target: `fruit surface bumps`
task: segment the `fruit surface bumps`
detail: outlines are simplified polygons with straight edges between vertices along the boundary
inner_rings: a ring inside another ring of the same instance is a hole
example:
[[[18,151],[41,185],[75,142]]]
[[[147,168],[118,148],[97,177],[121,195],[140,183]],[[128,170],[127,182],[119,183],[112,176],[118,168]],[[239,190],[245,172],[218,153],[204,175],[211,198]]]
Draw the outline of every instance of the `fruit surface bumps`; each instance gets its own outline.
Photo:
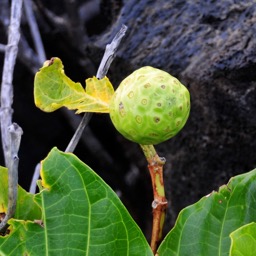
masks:
[[[125,137],[130,140],[143,145],[157,144],[169,139],[177,134],[182,129],[186,122],[190,111],[190,96],[186,87],[179,82],[179,80],[162,70],[148,66],[146,66],[135,71],[123,80],[115,92],[110,102],[110,117],[116,129]]]

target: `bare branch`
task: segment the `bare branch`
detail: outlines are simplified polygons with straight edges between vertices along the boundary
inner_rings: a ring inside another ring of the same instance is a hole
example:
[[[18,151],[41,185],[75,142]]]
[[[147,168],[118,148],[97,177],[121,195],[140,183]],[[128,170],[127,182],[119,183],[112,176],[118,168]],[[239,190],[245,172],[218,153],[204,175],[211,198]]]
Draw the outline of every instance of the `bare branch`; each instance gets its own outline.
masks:
[[[73,152],[75,149],[81,137],[85,127],[86,127],[92,116],[92,114],[90,113],[85,113],[75,133],[69,143],[65,151],[66,152]]]
[[[112,41],[111,44],[107,44],[105,52],[101,62],[96,76],[98,79],[102,79],[107,73],[110,66],[112,62],[115,57],[116,52],[119,45],[127,30],[127,26],[123,24],[121,28]]]
[[[38,57],[39,60],[42,64],[46,59],[46,57],[45,53],[44,48],[41,37],[36,20],[34,14],[33,10],[32,1],[30,0],[24,0],[24,4],[26,16],[30,29],[30,30],[34,44]]]
[[[87,125],[85,128],[80,140],[82,141],[87,149],[92,151],[100,158],[102,162],[109,164],[112,164],[114,161],[111,155],[107,152],[102,144],[94,134],[90,127]],[[73,112],[67,109],[68,108],[63,108],[62,110],[70,125],[75,131],[81,121],[81,117]]]
[[[37,181],[39,179],[40,173],[41,163],[38,163],[35,168],[32,180],[30,185],[29,192],[33,194],[35,194],[36,193]]]
[[[2,78],[1,91],[1,113],[0,117],[1,123],[1,129],[3,148],[4,153],[5,157],[5,163],[8,168],[10,157],[10,140],[8,131],[8,127],[12,124],[12,118],[13,88],[12,84],[13,78],[13,73],[17,55],[18,49],[18,45],[20,37],[20,31],[19,33],[21,15],[22,11],[22,0],[12,1],[11,12],[10,26],[9,28],[8,43],[6,47]]]
[[[34,75],[42,65],[37,55],[34,50],[30,47],[26,39],[22,34],[21,36],[19,46],[18,58],[32,73]]]
[[[1,132],[4,156],[5,160],[5,164],[8,169],[8,208],[7,213],[4,219],[0,225],[0,229],[4,228],[9,218],[11,218],[15,212],[17,196],[18,176],[18,152],[22,131],[20,127],[16,124],[12,124],[12,116],[13,108],[12,110],[13,96],[13,86],[12,86],[14,66],[15,66],[18,49],[18,45],[20,37],[19,29],[22,11],[22,0],[15,0],[17,1],[12,1],[11,10],[10,26],[9,28],[8,41],[5,52],[5,56],[3,69],[1,89],[1,106],[0,110]]]

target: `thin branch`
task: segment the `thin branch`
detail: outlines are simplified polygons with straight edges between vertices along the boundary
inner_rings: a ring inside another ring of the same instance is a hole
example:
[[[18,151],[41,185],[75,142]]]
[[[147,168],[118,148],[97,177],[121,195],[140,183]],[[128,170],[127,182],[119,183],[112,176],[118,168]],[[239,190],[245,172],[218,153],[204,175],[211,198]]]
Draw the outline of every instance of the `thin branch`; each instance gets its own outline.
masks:
[[[75,133],[69,143],[65,151],[66,152],[73,152],[75,149],[81,137],[85,127],[86,127],[92,116],[92,114],[90,113],[85,113]]]
[[[121,41],[124,36],[127,29],[127,26],[123,25],[122,26],[120,30],[116,35],[110,44],[107,45],[106,48],[104,55],[101,62],[96,76],[98,79],[102,79],[107,73],[110,66],[114,58],[119,45]],[[77,145],[80,139],[82,134],[85,127],[89,121],[92,115],[92,113],[85,113],[76,131],[66,149],[65,152],[73,152]]]
[[[105,52],[101,62],[96,76],[98,79],[102,79],[107,73],[112,62],[115,57],[115,55],[122,39],[124,36],[127,30],[127,26],[123,24],[121,28],[112,41],[111,44],[107,44]]]
[[[21,32],[21,37],[19,43],[18,59],[34,74],[41,66],[43,62],[40,63],[38,57],[36,53],[29,45],[25,37],[24,37]],[[11,18],[7,14],[11,13],[9,11],[9,1],[7,0],[0,0],[0,7],[1,5],[0,12],[0,19],[1,21],[4,25],[6,32],[8,32],[9,18]],[[0,44],[0,52],[4,52],[6,49],[6,45]]]
[[[17,195],[18,175],[18,159],[17,155],[19,147],[19,143],[20,139],[22,133],[20,128],[16,124],[12,124],[12,115],[13,111],[12,107],[13,101],[13,87],[12,85],[14,68],[16,61],[20,36],[19,30],[22,11],[22,0],[15,0],[17,1],[12,1],[11,10],[10,24],[8,38],[8,42],[6,48],[5,55],[2,78],[1,91],[1,104],[0,113],[1,129],[2,143],[5,161],[5,164],[8,169],[8,184],[9,182],[8,191],[8,208],[6,216],[1,223],[1,229],[5,226],[9,218],[13,216],[16,206]]]
[[[37,182],[39,178],[40,175],[41,163],[38,163],[35,168],[34,172],[30,186],[29,191],[30,193],[35,194],[36,192]]]
[[[21,38],[20,39],[18,56],[19,60],[20,61],[24,64],[23,65],[27,67],[32,73],[34,75],[42,65],[42,64],[39,60],[37,55],[34,50],[30,47],[25,37],[21,34]]]
[[[46,57],[42,41],[41,37],[36,20],[34,14],[33,10],[32,1],[30,0],[24,0],[24,4],[26,16],[30,29],[30,30],[34,44],[38,57],[39,60],[42,64],[46,59]]]
[[[18,56],[21,62],[30,69],[34,75],[42,65],[46,59],[46,56],[45,51],[40,33],[33,9],[33,4],[31,0],[25,0],[24,3],[25,11],[32,38],[36,52],[30,47],[26,39],[23,35],[21,35],[19,56],[18,54]]]
[[[107,164],[113,164],[114,161],[111,155],[107,152],[102,144],[99,140],[94,134],[91,128],[87,125],[85,128],[83,133],[81,137],[81,141],[85,144],[84,145],[88,150],[97,155],[98,158],[102,160],[100,161],[103,162]],[[78,126],[81,121],[81,119],[80,115],[75,114],[74,112],[67,109],[68,108],[63,108],[62,110],[64,115],[67,119],[70,125],[73,129],[74,130],[76,130]]]

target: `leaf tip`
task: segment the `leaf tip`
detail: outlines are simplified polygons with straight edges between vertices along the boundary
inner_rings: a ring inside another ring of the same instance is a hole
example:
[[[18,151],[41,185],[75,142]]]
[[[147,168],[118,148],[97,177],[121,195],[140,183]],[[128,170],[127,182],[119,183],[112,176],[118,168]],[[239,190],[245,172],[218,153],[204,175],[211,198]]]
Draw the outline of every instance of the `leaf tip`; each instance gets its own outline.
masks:
[[[43,65],[43,67],[46,67],[51,66],[54,62],[55,58],[53,56],[50,60],[46,60]]]
[[[43,65],[43,67],[48,67],[52,65],[57,62],[58,63],[62,63],[60,59],[57,57],[53,57],[49,60],[46,60]]]

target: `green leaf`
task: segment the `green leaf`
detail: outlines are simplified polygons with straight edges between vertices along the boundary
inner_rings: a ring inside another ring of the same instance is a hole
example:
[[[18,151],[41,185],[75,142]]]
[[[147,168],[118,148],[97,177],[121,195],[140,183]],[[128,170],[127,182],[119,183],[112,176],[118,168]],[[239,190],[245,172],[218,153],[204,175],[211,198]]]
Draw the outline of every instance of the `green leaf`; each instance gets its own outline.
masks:
[[[256,169],[248,173],[233,177],[228,184],[221,187],[218,192],[213,192],[209,195],[204,197],[198,202],[182,210],[179,215],[175,225],[163,241],[158,250],[159,256],[187,256],[196,256],[200,255],[215,256],[222,256],[229,255],[231,240],[229,236],[231,232],[242,226],[251,222],[256,221]]]
[[[230,256],[245,256],[243,255],[250,256],[254,256],[256,251],[256,223],[251,223],[243,226],[230,234],[231,239],[231,243]]]
[[[42,180],[40,185],[41,189],[40,193],[36,195],[36,202],[42,207],[43,217],[43,222],[42,226],[36,223],[11,220],[11,233],[7,236],[0,239],[0,255],[16,256],[17,255],[66,255],[70,256],[89,255],[93,256],[104,255],[118,256],[147,255],[153,256],[152,252],[144,236],[123,205],[117,196],[107,184],[94,172],[74,155],[70,153],[64,153],[54,148],[42,163],[42,168],[41,172]]]
[[[33,220],[41,218],[41,211],[38,205],[34,201],[34,195],[29,193],[19,186],[18,185],[18,189],[17,204],[14,218],[18,219],[27,220]],[[0,213],[5,213],[7,212],[8,200],[8,172],[6,168],[0,166]]]
[[[59,58],[53,58],[49,61],[46,61],[40,71],[36,73],[34,84],[34,97],[36,106],[42,110],[48,112],[54,111],[62,107],[66,107],[72,110],[76,109],[77,113],[86,112],[90,112],[109,113],[109,103],[114,91],[113,87],[107,77],[99,80],[95,77],[86,80],[86,92],[80,83],[76,83],[66,76],[63,69],[63,64]]]

